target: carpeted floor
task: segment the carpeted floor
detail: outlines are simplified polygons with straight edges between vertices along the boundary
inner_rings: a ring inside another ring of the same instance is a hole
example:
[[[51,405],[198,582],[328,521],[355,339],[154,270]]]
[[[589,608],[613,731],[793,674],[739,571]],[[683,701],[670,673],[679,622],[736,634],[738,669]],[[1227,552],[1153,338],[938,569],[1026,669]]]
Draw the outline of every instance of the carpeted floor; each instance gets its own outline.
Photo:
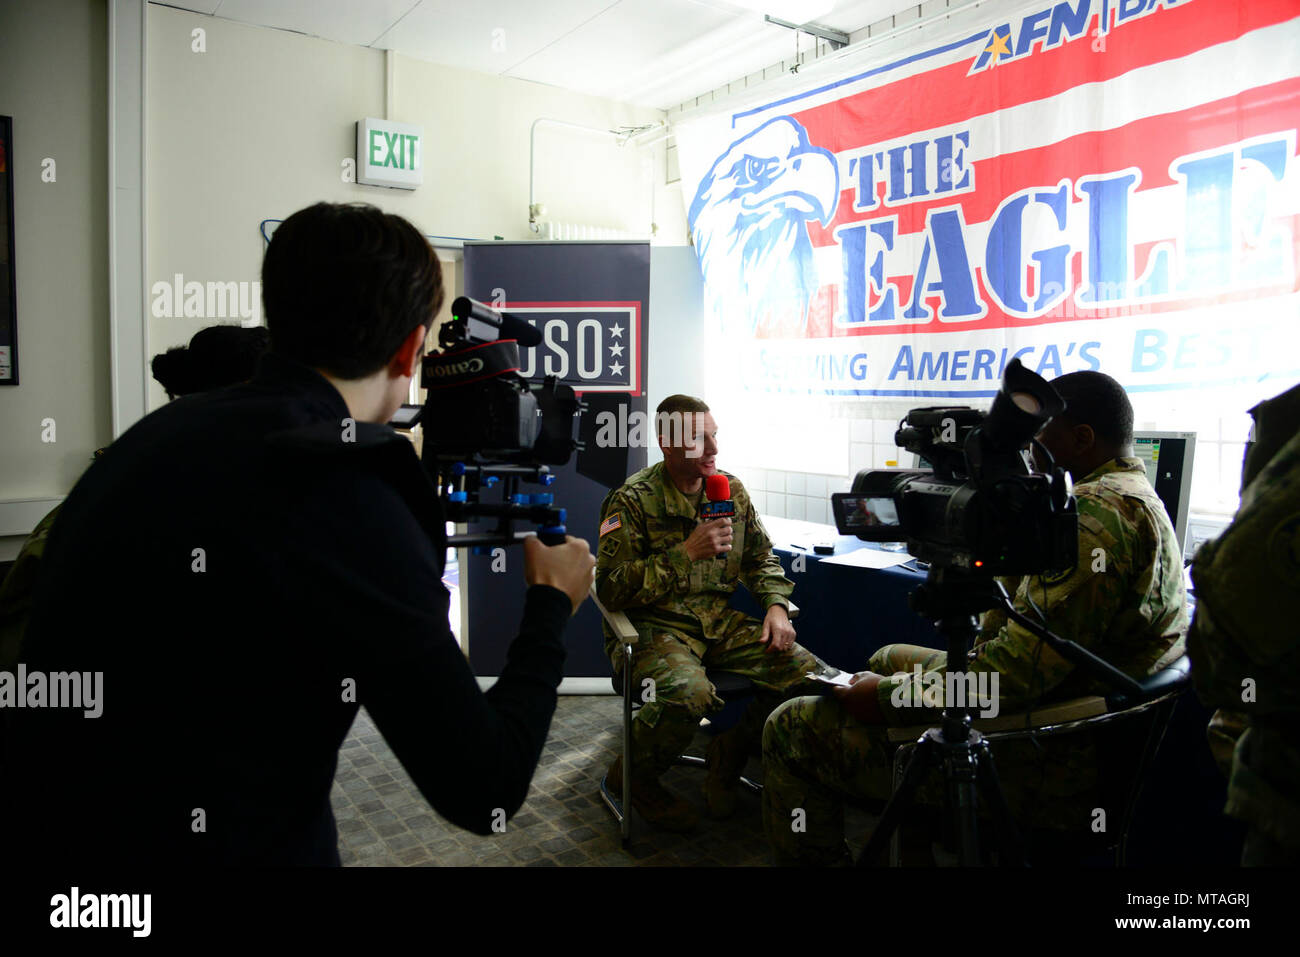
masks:
[[[562,696],[526,804],[498,836],[481,837],[446,824],[429,808],[363,709],[343,745],[332,796],[344,866],[764,866],[772,863],[762,828],[760,799],[741,788],[740,808],[729,821],[712,821],[704,814],[703,769],[673,768],[663,779],[665,786],[698,807],[702,822],[694,834],[680,835],[655,831],[634,816],[633,841],[627,851],[621,848],[617,823],[598,795],[599,782],[619,748],[621,701],[614,696]],[[850,808],[847,823],[851,839],[866,832],[874,819]],[[701,731],[689,752],[702,755],[709,739]],[[745,773],[761,781],[761,762],[754,757]]]

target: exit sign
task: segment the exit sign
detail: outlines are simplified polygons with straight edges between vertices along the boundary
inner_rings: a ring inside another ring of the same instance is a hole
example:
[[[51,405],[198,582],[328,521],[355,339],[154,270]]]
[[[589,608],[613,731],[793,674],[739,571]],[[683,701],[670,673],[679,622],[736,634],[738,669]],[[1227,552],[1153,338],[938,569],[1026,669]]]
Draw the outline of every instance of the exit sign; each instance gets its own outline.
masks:
[[[356,122],[357,137],[356,156],[358,182],[363,184],[408,189],[414,189],[422,183],[423,161],[422,127],[372,118]]]

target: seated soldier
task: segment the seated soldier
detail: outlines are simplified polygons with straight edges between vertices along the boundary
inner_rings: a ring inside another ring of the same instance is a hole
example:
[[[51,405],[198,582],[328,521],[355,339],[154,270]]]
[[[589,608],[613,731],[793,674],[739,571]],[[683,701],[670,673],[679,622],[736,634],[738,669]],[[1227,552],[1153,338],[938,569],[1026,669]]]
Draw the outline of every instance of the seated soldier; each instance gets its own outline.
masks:
[[[1136,679],[1155,673],[1181,657],[1188,623],[1181,555],[1172,524],[1139,459],[1132,457],[1132,407],[1121,385],[1101,372],[1085,371],[1059,377],[1052,383],[1066,403],[1065,411],[1047,424],[1037,438],[1074,480],[1078,511],[1078,562],[1073,572],[1055,576],[1028,575],[1018,582],[1013,605],[1032,619],[1031,600],[1043,612],[1048,629],[1081,645]],[[892,751],[885,727],[936,723],[944,692],[942,683],[927,684],[924,710],[916,707],[913,668],[942,672],[947,664],[945,651],[892,644],[878,650],[850,688],[835,688],[836,698],[806,697],[788,702],[772,714],[764,730],[764,825],[779,863],[838,863],[844,860],[842,797],[886,801],[892,792]],[[1000,713],[1023,711],[1043,699],[1060,700],[1109,690],[1001,612],[986,612],[967,669],[978,678],[986,671]],[[1050,776],[1040,767],[1035,772],[1032,742],[1025,748],[998,749],[995,758],[1013,813],[1043,802],[1021,796]],[[1070,787],[1095,773],[1095,756],[1068,747],[1056,750],[1054,773]]]
[[[597,594],[607,609],[625,611],[640,636],[632,649],[633,689],[644,701],[632,724],[633,777],[631,803],[649,823],[671,830],[690,830],[699,820],[693,808],[664,789],[658,780],[690,742],[702,717],[723,707],[704,670],[713,668],[749,677],[760,690],[738,726],[716,737],[709,749],[705,792],[711,816],[726,817],[735,809],[735,788],[752,744],[756,746],[765,719],[786,692],[823,663],[797,644],[787,611],[794,584],[786,579],[747,492],[736,478],[716,469],[716,425],[707,405],[699,399],[674,394],[659,405],[656,418],[664,461],[634,474],[603,501],[596,576]],[[706,475],[727,474],[736,517],[700,521]],[[728,600],[742,581],[766,612],[762,623],[728,607]],[[622,666],[622,648],[608,627],[606,647],[617,672]],[[622,756],[608,771],[611,783],[622,780]]]
[[[1204,702],[1218,708],[1208,729],[1212,751],[1229,779],[1225,813],[1248,825],[1241,858],[1242,866],[1293,866],[1300,862],[1300,697],[1296,678],[1300,673],[1300,645],[1295,638],[1294,611],[1300,587],[1300,389],[1300,385],[1251,409],[1255,422],[1243,467],[1240,505],[1232,523],[1217,539],[1202,546],[1192,560],[1197,606],[1187,644],[1197,691]]]

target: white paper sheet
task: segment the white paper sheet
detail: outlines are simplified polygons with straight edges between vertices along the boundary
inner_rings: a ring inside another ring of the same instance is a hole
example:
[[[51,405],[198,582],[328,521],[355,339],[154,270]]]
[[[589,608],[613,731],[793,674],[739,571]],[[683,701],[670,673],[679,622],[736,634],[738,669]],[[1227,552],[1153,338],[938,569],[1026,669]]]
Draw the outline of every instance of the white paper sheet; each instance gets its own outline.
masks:
[[[795,543],[808,543],[837,540],[839,536],[835,526],[773,516],[761,515],[761,520],[771,539],[777,547],[788,546]]]
[[[912,560],[912,556],[905,552],[894,552],[866,547],[820,559],[824,563],[831,563],[871,569],[882,569],[900,565]]]
[[[806,676],[814,681],[834,686],[846,687],[850,687],[853,676],[852,673],[844,672],[840,672],[834,675],[823,675],[814,673],[810,673]]]

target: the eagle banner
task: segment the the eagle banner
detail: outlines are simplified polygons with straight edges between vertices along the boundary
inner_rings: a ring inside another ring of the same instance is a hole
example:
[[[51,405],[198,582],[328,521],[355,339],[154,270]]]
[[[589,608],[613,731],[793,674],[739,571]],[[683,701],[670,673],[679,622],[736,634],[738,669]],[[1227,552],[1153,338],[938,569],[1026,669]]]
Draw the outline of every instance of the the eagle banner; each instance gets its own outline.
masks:
[[[1079,369],[1101,369],[1136,393],[1179,395],[1273,394],[1300,375],[1300,161],[1296,156],[1300,105],[1300,7],[1295,0],[1041,0],[1035,3],[989,3],[880,46],[877,56],[760,101],[676,123],[683,192],[716,332],[725,337],[739,387],[761,393],[970,399],[991,396],[1012,356],[1049,378]]]

